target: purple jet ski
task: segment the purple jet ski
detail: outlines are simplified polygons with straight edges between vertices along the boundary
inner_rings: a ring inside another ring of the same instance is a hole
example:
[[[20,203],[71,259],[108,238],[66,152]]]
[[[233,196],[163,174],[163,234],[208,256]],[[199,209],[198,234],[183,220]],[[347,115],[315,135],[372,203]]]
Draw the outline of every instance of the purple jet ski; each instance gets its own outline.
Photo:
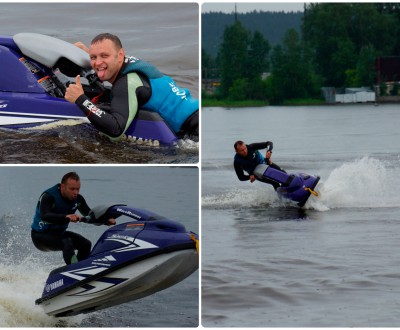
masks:
[[[321,177],[303,173],[291,174],[286,173],[273,168],[265,164],[259,164],[254,171],[255,176],[260,180],[258,181],[268,180],[279,183],[281,186],[277,188],[276,192],[281,197],[296,202],[299,207],[303,207],[307,201],[311,194],[315,196],[319,196],[315,189]]]
[[[121,204],[99,206],[92,209],[93,214],[80,220],[100,226],[110,218],[127,217],[128,219],[106,230],[96,243],[87,259],[55,269],[51,271],[45,284],[42,296],[36,300],[36,304],[42,306],[46,314],[57,317],[62,317],[92,312],[145,297],[170,287],[185,279],[199,268],[199,250],[198,235],[186,229],[184,225],[156,214],[150,211]]]
[[[111,86],[104,86],[100,83],[91,67],[88,54],[74,45],[59,39],[44,35],[33,33],[20,33],[13,36],[0,36],[0,107],[0,127],[9,128],[27,128],[41,125],[57,121],[72,119],[84,123],[90,123],[78,106],[65,100],[64,96],[67,84],[71,83],[77,75],[81,75],[85,94],[91,98],[100,94],[103,89]],[[156,113],[141,109],[125,133],[128,140],[147,142],[147,144],[161,145],[175,145],[177,137],[165,121]]]

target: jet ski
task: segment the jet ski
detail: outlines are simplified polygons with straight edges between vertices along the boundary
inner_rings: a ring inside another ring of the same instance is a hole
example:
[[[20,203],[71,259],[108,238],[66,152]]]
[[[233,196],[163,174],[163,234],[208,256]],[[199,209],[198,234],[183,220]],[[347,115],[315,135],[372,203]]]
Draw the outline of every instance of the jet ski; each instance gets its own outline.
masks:
[[[276,190],[277,194],[282,198],[296,202],[299,207],[303,207],[311,195],[319,196],[319,193],[315,189],[320,179],[320,176],[310,175],[305,173],[289,174],[286,173],[273,168],[265,164],[260,164],[255,168],[254,174],[259,181],[272,181],[281,185]]]
[[[99,206],[92,209],[92,213],[81,220],[96,225],[107,223],[108,219],[123,216],[128,217],[130,221],[113,226],[106,230],[96,243],[87,259],[51,271],[44,287],[42,297],[36,300],[36,304],[42,306],[46,314],[57,317],[62,317],[91,312],[145,297],[174,285],[187,277],[198,269],[199,259],[198,235],[185,229],[183,225],[175,221],[165,218],[147,210],[130,207],[122,204],[108,206]]]
[[[84,123],[90,123],[78,106],[69,102],[64,99],[66,87],[69,83],[74,82],[74,76],[81,75],[85,94],[91,98],[98,95],[105,90],[110,90],[111,86],[103,86],[90,66],[89,54],[74,45],[54,37],[33,33],[20,33],[13,36],[0,36],[0,107],[0,127],[9,128],[27,128],[63,120],[78,120]],[[140,109],[132,123],[126,132],[125,138],[131,141],[156,145],[174,145],[178,138],[158,113]]]

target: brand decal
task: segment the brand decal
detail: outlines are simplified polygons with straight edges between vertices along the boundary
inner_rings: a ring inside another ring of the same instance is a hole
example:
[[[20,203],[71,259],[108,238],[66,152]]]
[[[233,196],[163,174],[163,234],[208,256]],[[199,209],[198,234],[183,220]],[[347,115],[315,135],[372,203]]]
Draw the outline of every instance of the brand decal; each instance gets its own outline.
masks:
[[[106,257],[93,260],[93,264],[95,262],[108,262],[117,261],[114,257],[110,255],[111,256],[106,256]]]
[[[90,267],[86,267],[69,271],[65,272],[63,272],[60,274],[74,279],[79,281],[108,269],[108,267],[107,267],[88,266]]]
[[[137,219],[141,219],[141,216],[140,216],[136,214],[131,211],[122,209],[123,208],[117,208],[117,212],[119,212],[125,214],[129,216],[131,216]]]
[[[105,112],[97,107],[97,106],[90,101],[89,100],[85,100],[82,105],[90,111],[90,114],[88,116],[91,114],[94,114],[100,118],[105,114]]]
[[[122,235],[116,234],[114,234],[110,236],[110,239],[119,240],[121,240],[122,242],[129,241],[127,242],[132,242],[134,241],[134,237]]]
[[[60,287],[64,285],[63,280],[64,279],[61,279],[57,281],[46,285],[46,291],[48,292],[55,289]]]
[[[176,94],[176,95],[182,99],[187,100],[186,93],[186,91],[178,87],[172,82],[170,82],[169,85],[171,87],[171,91]]]
[[[0,104],[0,110],[1,108],[5,108],[9,105],[7,104]]]
[[[153,244],[139,239],[135,239],[134,237],[127,236],[115,234],[114,234],[105,240],[110,241],[114,241],[123,244],[123,246],[119,248],[112,250],[112,252],[125,252],[134,250],[151,249],[157,248],[159,247]]]

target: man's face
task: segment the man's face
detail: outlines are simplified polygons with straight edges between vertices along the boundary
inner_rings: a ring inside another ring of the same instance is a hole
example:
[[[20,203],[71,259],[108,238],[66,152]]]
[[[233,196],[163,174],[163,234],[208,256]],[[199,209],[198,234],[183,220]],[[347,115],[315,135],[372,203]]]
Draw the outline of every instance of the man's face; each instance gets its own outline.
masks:
[[[246,157],[248,152],[246,144],[241,144],[243,145],[237,145],[236,151],[240,156],[245,157]]]
[[[124,52],[123,48],[117,50],[117,48],[112,41],[108,39],[103,40],[98,42],[90,45],[89,52],[91,64],[92,68],[94,69],[98,76],[101,81],[108,81],[113,84],[123,63],[124,59]]]
[[[61,194],[64,198],[71,200],[72,200],[76,199],[79,193],[80,189],[80,181],[79,181],[72,179],[67,179],[66,183],[65,184],[61,184],[60,188]]]

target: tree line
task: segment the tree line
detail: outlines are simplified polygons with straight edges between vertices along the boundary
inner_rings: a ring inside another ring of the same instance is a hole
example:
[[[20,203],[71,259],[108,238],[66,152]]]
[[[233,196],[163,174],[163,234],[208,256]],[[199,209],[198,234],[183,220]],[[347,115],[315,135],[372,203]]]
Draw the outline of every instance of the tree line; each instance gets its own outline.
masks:
[[[300,32],[292,27],[287,30],[281,43],[274,46],[258,31],[251,32],[239,19],[225,28],[222,41],[215,58],[202,49],[202,78],[220,78],[221,84],[215,96],[220,99],[239,100],[247,99],[268,101],[272,104],[281,104],[284,100],[319,98],[321,86],[348,87],[374,86],[376,75],[375,59],[381,56],[400,56],[400,3],[311,3],[305,5]],[[268,76],[263,78],[262,74],[268,72]]]

